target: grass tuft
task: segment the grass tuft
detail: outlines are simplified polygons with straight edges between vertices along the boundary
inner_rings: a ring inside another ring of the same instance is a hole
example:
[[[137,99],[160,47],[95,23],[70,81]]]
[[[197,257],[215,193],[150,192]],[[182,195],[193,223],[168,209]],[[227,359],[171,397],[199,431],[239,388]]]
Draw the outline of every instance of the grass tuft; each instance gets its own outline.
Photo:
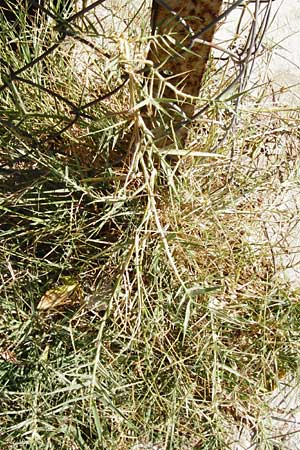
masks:
[[[97,30],[101,39],[108,43],[110,57],[91,50],[83,54],[80,39],[66,39],[47,57],[20,74],[23,80],[11,81],[0,93],[2,129],[0,136],[1,183],[0,322],[0,447],[10,449],[184,449],[230,449],[234,426],[246,424],[256,433],[254,421],[265,415],[265,397],[285,374],[295,371],[298,363],[299,310],[298,291],[276,275],[279,247],[266,232],[269,214],[286,214],[273,209],[272,202],[297,175],[299,138],[295,125],[299,120],[298,111],[287,114],[257,106],[251,92],[245,92],[237,123],[220,143],[222,128],[231,121],[232,100],[213,102],[205,115],[193,123],[185,152],[158,149],[141,111],[143,106],[155,103],[143,83],[143,75],[134,68],[137,54],[143,67],[149,32],[140,21],[144,11],[142,6],[138,16],[129,9],[129,18],[143,31],[134,34],[126,27],[116,48],[116,27],[103,37],[93,15],[78,22],[78,31],[88,39]],[[54,39],[56,35],[50,21],[35,28],[36,42],[30,42],[26,53],[23,40],[15,49],[3,45],[11,36],[7,30],[1,34],[1,56],[7,67],[20,68],[42,53],[46,39]],[[224,83],[211,62],[209,91]],[[96,101],[123,83],[125,73],[129,74],[127,83],[115,95]],[[73,58],[79,51],[86,64],[79,69]],[[180,157],[175,164],[167,157],[171,154]]]

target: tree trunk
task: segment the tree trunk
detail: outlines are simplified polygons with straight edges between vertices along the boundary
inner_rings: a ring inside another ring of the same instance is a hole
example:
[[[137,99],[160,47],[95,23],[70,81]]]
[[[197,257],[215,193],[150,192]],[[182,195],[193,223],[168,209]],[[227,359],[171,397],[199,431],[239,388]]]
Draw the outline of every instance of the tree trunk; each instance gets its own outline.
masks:
[[[210,47],[202,41],[211,42],[216,28],[214,22],[220,12],[222,0],[165,0],[161,3],[153,0],[152,11],[152,29],[154,36],[147,59],[152,61],[155,69],[153,78],[150,87],[153,96],[158,99],[164,98],[170,100],[167,102],[163,101],[161,105],[165,110],[163,121],[159,121],[160,127],[160,135],[165,135],[165,128],[174,129],[179,128],[182,120],[192,118],[194,111],[194,100],[188,96],[194,97],[198,96],[210,51]],[[182,146],[186,138],[187,130],[182,128],[176,132],[178,144]],[[175,141],[169,134],[168,139],[163,138],[158,141],[158,146],[162,147]]]

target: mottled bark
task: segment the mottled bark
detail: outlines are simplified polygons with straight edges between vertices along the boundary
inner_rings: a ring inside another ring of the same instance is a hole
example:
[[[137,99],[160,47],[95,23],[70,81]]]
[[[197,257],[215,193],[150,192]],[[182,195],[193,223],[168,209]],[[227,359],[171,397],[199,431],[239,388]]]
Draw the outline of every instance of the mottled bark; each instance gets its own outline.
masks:
[[[157,71],[157,76],[154,76],[153,83],[150,87],[154,97],[171,99],[169,104],[163,103],[162,105],[166,110],[166,116],[170,115],[172,118],[164,119],[167,126],[172,124],[175,129],[184,117],[191,118],[194,112],[194,101],[186,96],[198,96],[210,51],[210,47],[202,41],[211,42],[215,29],[214,21],[218,17],[223,0],[165,0],[161,3],[153,0],[152,11],[152,29],[155,36],[151,44],[148,60],[152,61]],[[181,129],[177,134],[183,144],[186,137],[186,130]],[[170,139],[161,139],[159,146],[163,146],[170,143]],[[179,107],[182,114],[177,112]]]

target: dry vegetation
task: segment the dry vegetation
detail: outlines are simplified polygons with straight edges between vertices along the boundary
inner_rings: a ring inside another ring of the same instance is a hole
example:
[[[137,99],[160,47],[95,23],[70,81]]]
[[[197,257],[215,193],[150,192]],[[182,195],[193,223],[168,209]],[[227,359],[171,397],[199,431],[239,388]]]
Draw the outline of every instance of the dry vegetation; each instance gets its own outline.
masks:
[[[147,18],[148,10],[142,8],[138,16],[129,15],[136,27],[116,38],[117,30],[110,30],[106,37],[110,56],[85,54],[85,68],[74,67],[73,53],[78,56],[78,44],[70,38],[42,61],[19,75],[25,80],[9,82],[0,94],[1,142],[0,313],[0,447],[7,449],[185,449],[212,450],[229,448],[233,438],[231,424],[244,422],[256,435],[258,419],[266,413],[264,397],[282,376],[296,368],[299,348],[299,292],[274,275],[276,249],[267,237],[265,218],[269,208],[268,198],[280,194],[284,182],[297,178],[299,113],[286,114],[258,104],[250,92],[244,93],[242,106],[234,113],[238,119],[222,141],[223,131],[232,119],[232,101],[213,101],[205,114],[193,123],[185,154],[169,163],[168,152],[157,148],[143,120],[142,106],[154,103],[139,72],[149,35],[141,18]],[[33,49],[24,29],[17,51],[6,44],[12,40],[8,28],[3,27],[1,49],[2,83],[6,82],[4,67],[16,69],[26,64],[25,56]],[[203,95],[209,98],[225,82],[212,60]],[[88,41],[97,33],[104,39],[94,21],[86,19],[77,26]],[[42,39],[55,39],[54,27],[47,23],[49,37],[36,31],[35,53],[41,53]],[[124,82],[124,74],[129,74],[129,81],[115,94],[100,101],[101,97]],[[267,441],[257,443],[261,449],[271,448]]]

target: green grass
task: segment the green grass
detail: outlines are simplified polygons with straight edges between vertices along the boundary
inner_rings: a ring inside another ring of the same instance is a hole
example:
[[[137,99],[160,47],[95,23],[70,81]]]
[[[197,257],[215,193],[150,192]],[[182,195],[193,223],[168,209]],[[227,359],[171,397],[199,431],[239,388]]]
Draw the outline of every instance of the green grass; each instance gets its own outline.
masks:
[[[295,371],[298,361],[299,311],[298,292],[274,274],[274,256],[278,250],[265,236],[265,214],[270,210],[267,199],[281,191],[282,182],[296,177],[298,157],[285,151],[272,158],[262,159],[261,154],[279,143],[278,128],[287,148],[297,145],[297,113],[286,115],[253,107],[254,99],[245,94],[245,107],[239,111],[238,123],[221,146],[216,146],[222,127],[229,118],[230,103],[215,103],[203,119],[193,124],[189,141],[198,140],[202,145],[186,145],[191,152],[174,166],[157,149],[149,132],[136,132],[141,120],[140,110],[129,111],[135,103],[152,101],[142,84],[142,75],[132,71],[136,65],[133,55],[141,55],[147,36],[146,30],[141,36],[125,36],[128,53],[113,51],[109,60],[99,57],[89,63],[88,71],[77,72],[72,65],[73,40],[64,43],[42,63],[26,70],[21,76],[61,95],[77,106],[89,102],[121,83],[124,67],[131,73],[129,82],[115,95],[86,109],[87,117],[81,117],[59,137],[52,134],[69,124],[71,106],[61,98],[24,82],[11,83],[1,94],[1,117],[6,123],[1,132],[1,163],[6,164],[1,174],[0,305],[0,449],[108,449],[129,450],[140,444],[156,444],[158,449],[227,449],[232,439],[232,426],[263,416],[266,410],[264,397],[284,374]],[[1,45],[1,55],[15,69],[23,65],[25,51],[18,55]],[[42,311],[38,304],[47,292],[63,304]],[[207,92],[218,88],[217,75],[206,87]],[[70,283],[75,287],[70,295],[62,296]],[[205,152],[206,156],[194,156],[193,151]],[[132,135],[136,144],[128,152]],[[267,440],[260,448],[269,448]],[[54,33],[49,24],[49,37]]]

